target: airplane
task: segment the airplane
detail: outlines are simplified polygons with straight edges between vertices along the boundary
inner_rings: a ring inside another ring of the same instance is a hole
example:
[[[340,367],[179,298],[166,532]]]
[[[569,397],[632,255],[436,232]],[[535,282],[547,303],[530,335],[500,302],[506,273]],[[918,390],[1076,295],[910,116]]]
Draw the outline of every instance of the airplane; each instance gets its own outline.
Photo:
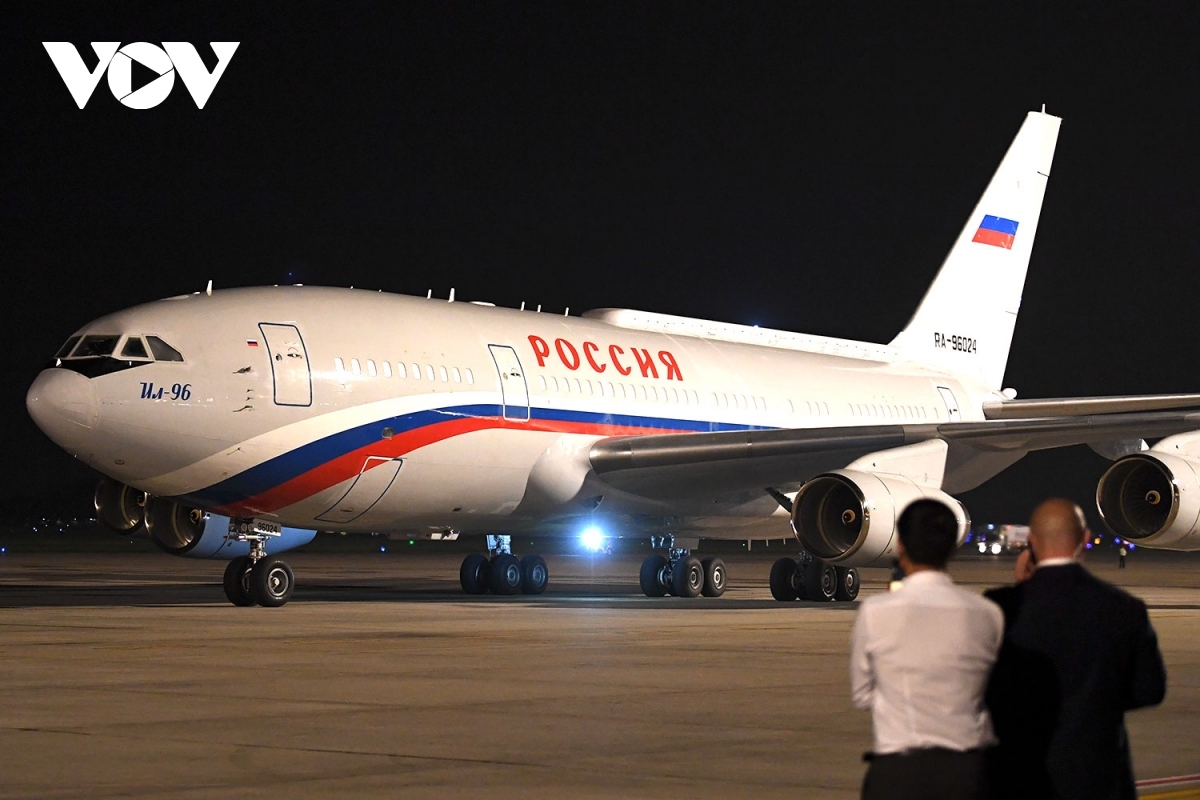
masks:
[[[73,333],[27,391],[27,412],[51,440],[102,475],[94,496],[98,520],[119,533],[145,532],[169,554],[228,560],[222,584],[233,605],[280,607],[293,595],[295,575],[280,553],[302,546],[322,530],[445,539],[478,535],[487,547],[464,558],[458,578],[466,594],[542,594],[550,581],[544,557],[513,552],[513,538],[574,536],[593,525],[618,536],[648,538],[655,551],[640,565],[639,584],[646,596],[721,596],[728,585],[724,561],[698,555],[701,540],[794,538],[798,551],[773,563],[768,584],[776,600],[849,601],[859,595],[861,566],[889,563],[896,546],[896,518],[914,498],[937,498],[955,510],[961,543],[971,525],[967,509],[953,496],[978,486],[1034,450],[1086,444],[1114,462],[1098,482],[1097,507],[1116,535],[1146,547],[1200,550],[1200,394],[1018,399],[1003,378],[1061,121],[1043,110],[1028,113],[910,321],[888,345],[610,307],[574,317],[491,305],[340,287],[291,285],[214,288],[138,305],[91,321]]]

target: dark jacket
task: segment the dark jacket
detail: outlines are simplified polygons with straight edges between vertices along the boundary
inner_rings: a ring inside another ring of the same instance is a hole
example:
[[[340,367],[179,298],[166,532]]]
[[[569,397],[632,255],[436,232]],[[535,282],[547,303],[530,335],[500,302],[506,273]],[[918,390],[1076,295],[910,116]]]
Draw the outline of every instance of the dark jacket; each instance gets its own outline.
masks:
[[[1161,703],[1166,691],[1165,668],[1144,602],[1095,577],[1078,564],[1041,567],[1026,582],[985,592],[1005,612],[1005,638],[990,681],[987,698],[1000,745],[996,754],[1001,797],[1113,800],[1136,797],[1124,712]]]

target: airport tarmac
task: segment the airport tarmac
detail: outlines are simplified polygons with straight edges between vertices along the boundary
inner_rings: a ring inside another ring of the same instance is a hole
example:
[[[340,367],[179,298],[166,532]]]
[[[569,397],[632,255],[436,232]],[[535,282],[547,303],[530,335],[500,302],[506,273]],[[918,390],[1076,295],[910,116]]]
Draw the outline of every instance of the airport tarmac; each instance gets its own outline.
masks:
[[[774,549],[725,556],[731,587],[722,599],[645,599],[636,585],[640,556],[548,556],[551,584],[543,597],[465,597],[456,585],[461,554],[292,553],[298,590],[283,609],[237,608],[226,603],[220,587],[222,564],[152,554],[13,554],[0,555],[0,798],[481,797],[629,798],[726,797],[843,799],[857,797],[870,737],[870,715],[850,708],[845,664],[855,604],[776,603],[766,587]],[[1089,559],[1089,567],[1147,600],[1168,667],[1168,696],[1162,706],[1129,715],[1136,771],[1143,782],[1200,774],[1200,558],[1137,551],[1119,572],[1115,556]],[[952,564],[957,581],[979,589],[1009,581],[1012,559],[963,556]],[[1142,786],[1143,797],[1200,797],[1193,782],[1169,780]],[[863,570],[864,594],[886,590],[887,570]]]

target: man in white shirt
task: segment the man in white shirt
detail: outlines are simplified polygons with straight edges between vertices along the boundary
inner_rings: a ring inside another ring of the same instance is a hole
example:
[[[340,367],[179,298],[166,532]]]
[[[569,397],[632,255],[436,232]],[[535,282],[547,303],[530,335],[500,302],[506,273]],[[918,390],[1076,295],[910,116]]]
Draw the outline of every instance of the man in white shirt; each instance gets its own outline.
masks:
[[[853,705],[872,712],[874,744],[862,790],[863,800],[914,798],[937,800],[944,798],[986,798],[988,751],[996,742],[983,694],[1003,638],[1004,620],[999,606],[977,593],[956,586],[944,569],[957,544],[957,524],[953,513],[944,503],[921,499],[908,506],[898,519],[898,560],[906,576],[898,590],[872,596],[862,602],[853,628],[850,668]]]

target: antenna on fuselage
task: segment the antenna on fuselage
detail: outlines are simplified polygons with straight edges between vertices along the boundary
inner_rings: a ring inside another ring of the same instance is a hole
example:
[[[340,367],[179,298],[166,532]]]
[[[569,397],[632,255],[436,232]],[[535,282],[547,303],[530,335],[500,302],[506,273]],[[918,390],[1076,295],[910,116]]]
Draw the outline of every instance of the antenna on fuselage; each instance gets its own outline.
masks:
[[[206,295],[210,297],[212,293],[213,283],[212,279],[209,279],[206,290]]]

